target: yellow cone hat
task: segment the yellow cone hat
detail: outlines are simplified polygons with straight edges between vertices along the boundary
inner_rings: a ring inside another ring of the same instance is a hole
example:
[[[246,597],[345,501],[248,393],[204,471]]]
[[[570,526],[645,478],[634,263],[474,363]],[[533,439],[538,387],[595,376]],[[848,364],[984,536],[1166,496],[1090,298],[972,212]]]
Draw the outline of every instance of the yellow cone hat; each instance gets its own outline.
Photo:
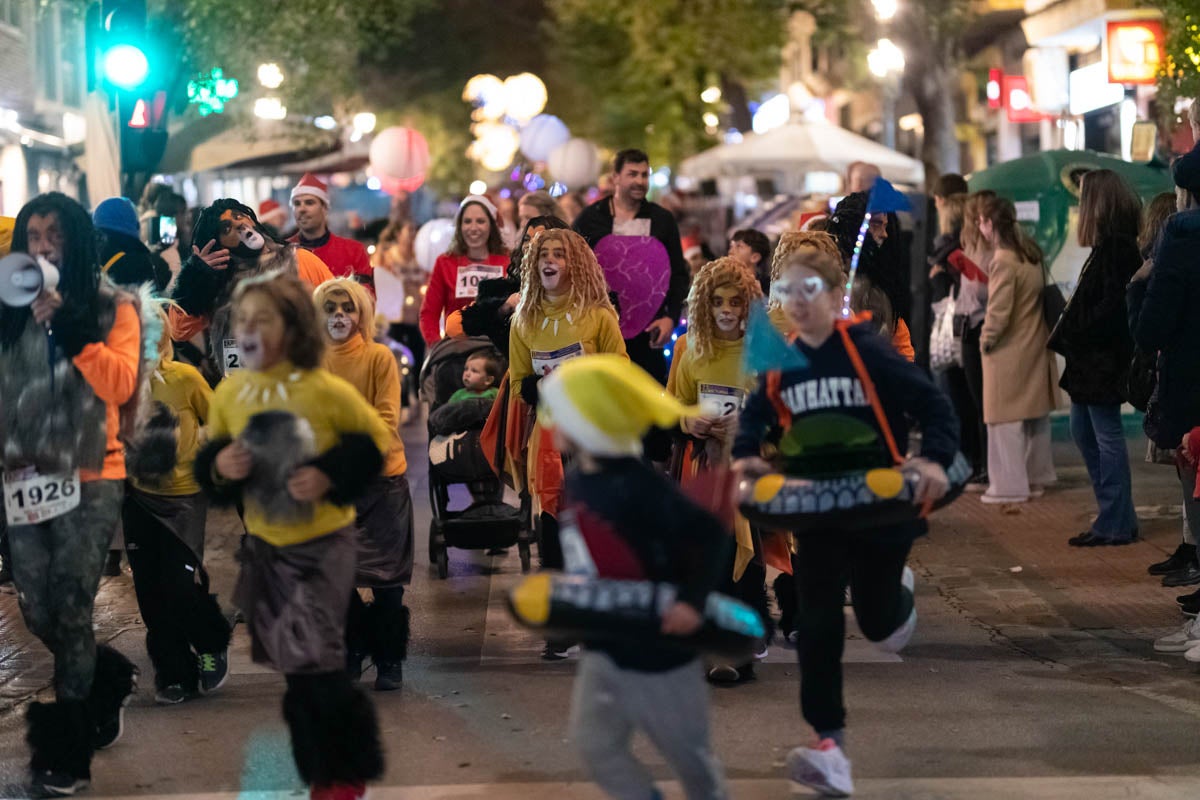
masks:
[[[647,373],[624,357],[613,354],[597,354],[569,360],[539,383],[540,420],[546,425],[557,428],[568,438],[593,455],[612,457],[642,455],[642,436],[653,426],[668,427],[677,424],[681,418],[699,415],[699,408],[682,405]]]

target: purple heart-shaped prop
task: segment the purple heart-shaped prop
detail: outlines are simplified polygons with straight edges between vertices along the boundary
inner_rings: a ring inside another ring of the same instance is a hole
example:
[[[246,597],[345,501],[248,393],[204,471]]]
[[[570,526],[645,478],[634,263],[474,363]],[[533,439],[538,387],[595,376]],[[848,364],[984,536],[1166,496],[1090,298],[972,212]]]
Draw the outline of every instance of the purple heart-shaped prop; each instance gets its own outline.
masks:
[[[628,236],[608,235],[599,241],[595,248],[595,255],[605,274],[609,288],[618,295],[620,304],[620,326],[623,338],[630,339],[641,333],[656,317],[666,296],[670,278],[670,260],[665,247],[659,240],[649,236]]]

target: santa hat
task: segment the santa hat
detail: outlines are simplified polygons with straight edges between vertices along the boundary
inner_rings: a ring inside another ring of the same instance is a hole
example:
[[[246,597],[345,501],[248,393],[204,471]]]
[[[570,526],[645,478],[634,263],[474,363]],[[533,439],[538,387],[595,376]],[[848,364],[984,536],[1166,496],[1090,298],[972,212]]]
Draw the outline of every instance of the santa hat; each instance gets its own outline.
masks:
[[[702,255],[702,249],[700,241],[694,237],[684,237],[681,241],[681,245],[685,259],[690,258],[694,255]]]
[[[302,177],[297,185],[291,190],[291,199],[293,200],[297,197],[307,195],[316,197],[328,206],[329,204],[328,186],[311,173],[305,173]]]
[[[277,228],[286,223],[287,219],[287,212],[280,203],[272,199],[268,199],[259,204],[257,215],[258,219],[262,224],[270,225]],[[293,197],[297,194],[293,191]]]
[[[650,375],[623,356],[612,354],[596,354],[569,360],[539,383],[539,419],[545,426],[556,428],[565,436],[590,454],[603,457],[640,456],[642,452],[642,438],[652,426],[674,427],[682,417],[697,416],[699,409],[683,405]]]

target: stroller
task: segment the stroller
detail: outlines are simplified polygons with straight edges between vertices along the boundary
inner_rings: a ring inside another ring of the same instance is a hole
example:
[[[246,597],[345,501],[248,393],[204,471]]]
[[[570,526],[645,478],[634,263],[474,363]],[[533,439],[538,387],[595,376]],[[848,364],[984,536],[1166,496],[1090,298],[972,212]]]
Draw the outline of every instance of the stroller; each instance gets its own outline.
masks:
[[[480,434],[492,405],[490,400],[470,400],[447,405],[450,396],[461,387],[465,363],[471,354],[494,347],[489,339],[482,337],[445,339],[433,346],[421,373],[421,395],[429,405],[429,491],[433,516],[429,533],[429,556],[441,579],[448,577],[448,547],[476,550],[517,546],[522,572],[528,572],[531,564],[531,500],[523,494],[519,508],[503,503],[504,485],[492,470],[480,444]],[[473,502],[465,510],[449,510],[449,486],[464,483],[472,494]]]

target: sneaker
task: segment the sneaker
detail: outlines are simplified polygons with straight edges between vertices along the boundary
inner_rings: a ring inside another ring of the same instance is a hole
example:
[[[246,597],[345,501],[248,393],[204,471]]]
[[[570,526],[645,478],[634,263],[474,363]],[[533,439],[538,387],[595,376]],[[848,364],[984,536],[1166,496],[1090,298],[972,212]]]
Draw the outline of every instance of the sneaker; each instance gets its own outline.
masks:
[[[1154,643],[1154,650],[1158,652],[1171,653],[1183,653],[1195,646],[1200,644],[1200,623],[1193,619],[1187,622],[1176,632],[1159,638]]]
[[[915,589],[915,574],[911,568],[906,565],[903,569],[901,581],[903,586],[908,589],[910,593],[914,593]]]
[[[547,641],[541,655],[542,660],[549,661],[558,661],[567,659],[574,653],[578,652],[578,646],[568,642],[554,641]]]
[[[110,550],[107,555],[102,574],[107,577],[116,577],[122,575],[121,564],[121,550]]]
[[[1039,498],[1045,495],[1046,489],[1045,485],[1031,485],[1030,490],[1030,498]]]
[[[798,747],[791,751],[787,758],[788,778],[794,783],[817,791],[820,795],[830,797],[847,797],[854,791],[851,776],[851,763],[837,744],[831,739],[826,738],[821,741],[816,748]]]
[[[1181,543],[1172,555],[1163,561],[1152,564],[1146,569],[1150,575],[1160,576],[1186,568],[1190,564],[1196,562],[1196,546],[1185,543]]]
[[[94,750],[100,750],[106,749],[116,744],[123,734],[123,720],[126,707],[131,701],[138,688],[139,671],[135,666],[131,678],[131,690],[121,701],[115,713],[106,719],[102,719],[97,722],[93,742]]]
[[[216,653],[205,653],[197,656],[200,676],[199,685],[199,690],[202,695],[206,695],[214,693],[224,685],[229,678],[228,663],[228,649]]]
[[[1200,612],[1200,601],[1192,601],[1192,602],[1181,604],[1180,607],[1181,612],[1185,617],[1192,618],[1196,618]]]
[[[1162,586],[1173,587],[1179,587],[1200,584],[1200,563],[1194,560],[1183,568],[1167,574],[1162,577]]]
[[[1198,590],[1190,593],[1177,596],[1176,599],[1177,604],[1184,605],[1200,603],[1200,590]]]
[[[171,684],[157,691],[155,697],[155,703],[162,705],[175,705],[186,701],[190,694],[183,688],[182,684]]]
[[[366,784],[333,784],[331,785],[313,785],[310,790],[310,800],[365,800],[367,793]]]
[[[977,472],[969,478],[964,491],[971,493],[983,493],[989,488],[989,480],[987,471],[985,469]]]
[[[760,642],[760,647],[756,648],[757,652],[754,653],[753,657],[756,662],[763,662],[769,657],[769,647],[765,641],[762,642]]]
[[[707,677],[710,682],[721,684],[730,684],[739,682],[741,678],[738,668],[729,664],[719,664],[712,667],[709,671]]]
[[[985,492],[980,498],[982,503],[987,504],[1019,504],[1027,502],[1030,499],[1029,496],[1007,496],[995,495]]]
[[[377,673],[374,687],[375,691],[394,691],[402,688],[403,680],[402,662],[388,663],[376,662]]]
[[[352,682],[356,682],[360,680],[364,671],[364,662],[366,658],[366,654],[362,652],[347,650],[347,673]]]
[[[913,636],[917,622],[917,613],[915,605],[906,621],[884,640],[874,643],[875,648],[887,653],[897,654],[905,648]]]
[[[77,778],[65,771],[47,770],[34,770],[32,782],[33,793],[37,796],[73,796],[78,792],[86,789],[90,784],[89,779]]]
[[[1184,653],[1184,658],[1188,661],[1194,663],[1200,663],[1200,642],[1197,645],[1190,648]]]

